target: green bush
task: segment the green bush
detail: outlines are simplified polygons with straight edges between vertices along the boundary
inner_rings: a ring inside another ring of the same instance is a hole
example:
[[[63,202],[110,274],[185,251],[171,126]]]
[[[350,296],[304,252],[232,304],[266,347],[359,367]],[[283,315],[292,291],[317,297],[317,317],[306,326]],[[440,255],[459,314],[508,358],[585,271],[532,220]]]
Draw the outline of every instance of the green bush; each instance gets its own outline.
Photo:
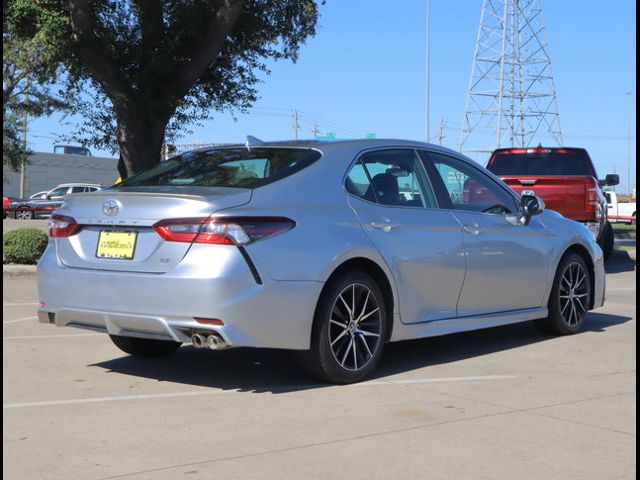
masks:
[[[43,231],[33,228],[20,228],[3,234],[4,263],[36,264],[47,246],[48,240],[48,236]]]

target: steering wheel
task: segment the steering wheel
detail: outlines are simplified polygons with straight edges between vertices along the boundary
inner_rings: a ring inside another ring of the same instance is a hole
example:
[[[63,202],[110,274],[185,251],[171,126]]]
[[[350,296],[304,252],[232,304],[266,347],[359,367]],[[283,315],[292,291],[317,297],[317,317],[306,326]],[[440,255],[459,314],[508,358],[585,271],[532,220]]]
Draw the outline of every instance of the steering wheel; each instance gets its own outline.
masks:
[[[482,213],[499,214],[506,214],[511,213],[509,209],[503,205],[501,204],[495,204],[486,209],[482,210]]]

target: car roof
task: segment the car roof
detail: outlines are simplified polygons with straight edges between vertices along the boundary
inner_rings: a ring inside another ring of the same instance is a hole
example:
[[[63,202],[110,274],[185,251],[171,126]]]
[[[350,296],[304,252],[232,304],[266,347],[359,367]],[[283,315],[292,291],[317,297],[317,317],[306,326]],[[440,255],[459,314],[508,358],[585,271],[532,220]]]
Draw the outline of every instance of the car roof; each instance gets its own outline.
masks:
[[[273,148],[277,147],[286,148],[306,148],[322,150],[329,150],[346,148],[353,149],[383,148],[386,147],[403,147],[422,148],[460,156],[460,153],[445,147],[425,142],[412,140],[388,138],[364,139],[310,139],[288,140],[263,141],[253,138],[251,143],[233,143],[210,146],[195,149],[192,151],[201,151],[216,150],[230,148]]]
[[[101,187],[101,185],[99,184],[85,183],[67,183],[63,184],[60,184],[53,188],[65,187],[80,186],[84,186]]]

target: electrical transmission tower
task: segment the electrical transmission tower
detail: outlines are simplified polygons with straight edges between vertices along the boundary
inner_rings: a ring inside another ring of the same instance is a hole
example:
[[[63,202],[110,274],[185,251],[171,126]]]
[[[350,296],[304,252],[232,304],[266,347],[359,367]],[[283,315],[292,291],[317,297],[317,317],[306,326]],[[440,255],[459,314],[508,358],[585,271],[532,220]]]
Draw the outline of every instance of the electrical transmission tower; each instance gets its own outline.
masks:
[[[543,19],[542,0],[483,0],[482,12],[460,139],[459,150],[470,152],[485,152],[502,147],[525,147],[553,143],[561,146],[563,142],[548,43]]]

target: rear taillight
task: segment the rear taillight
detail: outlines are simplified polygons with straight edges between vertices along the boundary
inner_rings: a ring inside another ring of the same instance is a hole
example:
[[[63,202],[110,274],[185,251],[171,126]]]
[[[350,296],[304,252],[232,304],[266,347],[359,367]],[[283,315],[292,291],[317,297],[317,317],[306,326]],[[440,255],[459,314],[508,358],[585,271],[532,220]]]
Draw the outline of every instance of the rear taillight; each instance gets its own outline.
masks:
[[[49,235],[53,238],[63,238],[68,237],[77,232],[80,226],[79,225],[74,218],[67,216],[56,214],[52,214],[49,221]]]
[[[213,217],[206,217],[161,220],[152,226],[164,240],[174,242],[198,243],[207,244],[244,245],[288,230],[295,226],[295,221],[282,217]]]
[[[591,181],[586,184],[586,210],[590,212],[598,211],[598,190],[595,181]]]

